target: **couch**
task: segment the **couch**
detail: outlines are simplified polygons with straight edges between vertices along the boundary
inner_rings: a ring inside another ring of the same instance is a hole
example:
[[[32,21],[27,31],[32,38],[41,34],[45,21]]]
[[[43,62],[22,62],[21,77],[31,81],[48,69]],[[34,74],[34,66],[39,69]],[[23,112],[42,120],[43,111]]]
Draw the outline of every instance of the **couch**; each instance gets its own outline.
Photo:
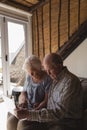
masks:
[[[80,130],[87,130],[87,79],[81,78],[80,79],[83,90],[83,111],[84,109],[83,118],[82,127],[84,127]],[[13,88],[12,95],[14,96],[15,102],[15,103],[18,102],[18,97],[20,93],[19,91],[18,94],[16,90],[16,93]]]
[[[81,130],[87,130],[87,79],[80,78],[81,83],[83,90],[83,111],[84,109],[83,118],[83,129]]]

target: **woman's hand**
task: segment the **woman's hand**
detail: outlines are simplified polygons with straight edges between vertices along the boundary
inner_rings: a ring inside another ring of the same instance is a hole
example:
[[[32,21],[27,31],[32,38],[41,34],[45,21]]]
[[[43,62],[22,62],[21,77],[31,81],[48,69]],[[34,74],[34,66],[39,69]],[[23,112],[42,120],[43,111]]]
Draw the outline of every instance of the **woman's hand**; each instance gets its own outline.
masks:
[[[26,102],[27,103],[18,104],[17,107],[21,109],[23,108],[24,110],[25,108],[28,109],[28,103]]]
[[[18,108],[14,109],[15,116],[19,119],[29,118],[29,111],[27,109],[23,109]]]
[[[37,110],[39,110],[43,108],[46,108],[47,102],[46,101],[42,101],[40,104],[36,105],[34,109]]]

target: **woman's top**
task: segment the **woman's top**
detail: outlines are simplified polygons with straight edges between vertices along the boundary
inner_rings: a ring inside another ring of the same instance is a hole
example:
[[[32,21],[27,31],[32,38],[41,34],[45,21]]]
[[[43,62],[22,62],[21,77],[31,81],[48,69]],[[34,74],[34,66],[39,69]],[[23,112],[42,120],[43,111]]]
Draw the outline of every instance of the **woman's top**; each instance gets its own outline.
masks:
[[[43,101],[45,96],[45,93],[48,93],[49,88],[52,81],[50,77],[47,75],[46,76],[40,83],[36,83],[33,81],[31,76],[27,76],[24,87],[24,91],[27,92],[28,102],[28,108],[31,109],[33,108],[34,104],[39,103]]]

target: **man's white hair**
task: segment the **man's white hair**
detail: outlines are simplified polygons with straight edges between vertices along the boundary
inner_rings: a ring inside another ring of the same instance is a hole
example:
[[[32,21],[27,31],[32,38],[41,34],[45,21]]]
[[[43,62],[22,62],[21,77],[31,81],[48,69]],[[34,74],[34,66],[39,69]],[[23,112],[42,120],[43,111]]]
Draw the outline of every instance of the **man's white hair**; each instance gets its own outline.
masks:
[[[24,70],[27,71],[30,69],[42,70],[41,69],[42,67],[41,62],[37,56],[33,55],[32,55],[28,57],[27,57],[24,62],[23,67]]]

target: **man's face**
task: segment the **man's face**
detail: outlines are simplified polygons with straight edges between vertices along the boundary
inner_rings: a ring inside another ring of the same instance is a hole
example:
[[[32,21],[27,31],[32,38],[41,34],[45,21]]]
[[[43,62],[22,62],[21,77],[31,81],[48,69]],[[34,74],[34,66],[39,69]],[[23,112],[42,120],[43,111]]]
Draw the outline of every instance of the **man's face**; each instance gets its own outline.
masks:
[[[52,66],[47,64],[43,64],[45,70],[50,77],[54,80],[56,79],[60,71],[60,65],[58,65],[54,67],[52,67]]]

